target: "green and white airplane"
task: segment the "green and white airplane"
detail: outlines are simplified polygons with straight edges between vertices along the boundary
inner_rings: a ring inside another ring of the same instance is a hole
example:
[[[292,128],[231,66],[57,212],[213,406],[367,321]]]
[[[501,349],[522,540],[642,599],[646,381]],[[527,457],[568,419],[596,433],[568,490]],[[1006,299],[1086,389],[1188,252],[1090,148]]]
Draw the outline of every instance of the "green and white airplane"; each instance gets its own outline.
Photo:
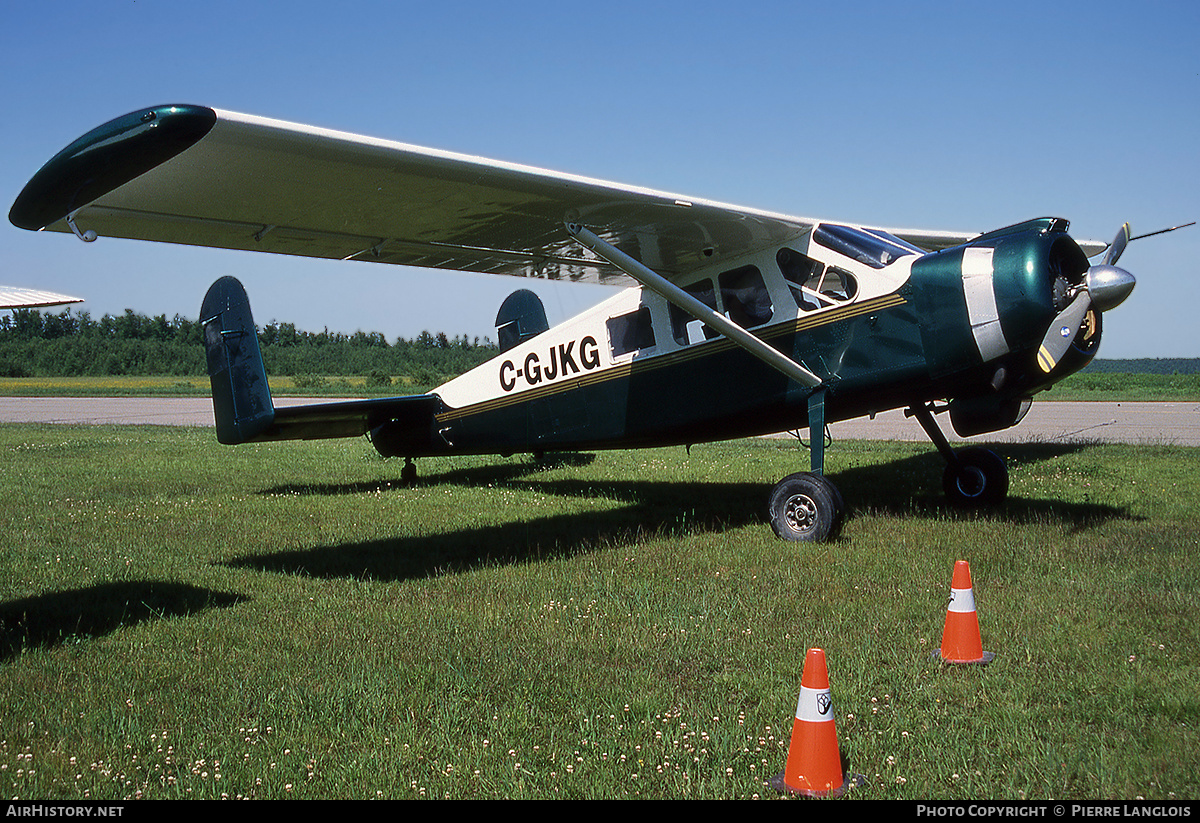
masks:
[[[168,105],[136,111],[94,129],[57,154],[32,178],[11,209],[10,221],[22,229],[70,232],[85,240],[108,236],[326,258],[630,286],[588,311],[550,329],[538,298],[521,289],[503,303],[497,321],[501,351],[495,358],[424,395],[274,408],[245,291],[232,277],[215,282],[201,305],[218,440],[226,444],[366,435],[382,455],[406,457],[405,477],[417,456],[531,453],[691,444],[808,428],[811,466],[778,482],[767,501],[770,523],[785,540],[823,540],[836,532],[843,516],[843,497],[824,475],[824,428],[831,422],[904,407],[918,420],[946,460],[944,490],[956,505],[996,504],[1008,494],[1007,468],[996,453],[977,447],[952,449],[933,418],[943,411],[962,437],[1017,425],[1035,394],[1085,366],[1098,351],[1102,313],[1120,304],[1134,287],[1134,276],[1114,266],[1130,237],[1126,224],[1111,244],[1072,240],[1064,219],[1043,217],[984,234],[888,229],[789,216],[193,105]]]
[[[43,290],[23,287],[0,286],[0,310],[44,308],[83,302],[81,298]]]

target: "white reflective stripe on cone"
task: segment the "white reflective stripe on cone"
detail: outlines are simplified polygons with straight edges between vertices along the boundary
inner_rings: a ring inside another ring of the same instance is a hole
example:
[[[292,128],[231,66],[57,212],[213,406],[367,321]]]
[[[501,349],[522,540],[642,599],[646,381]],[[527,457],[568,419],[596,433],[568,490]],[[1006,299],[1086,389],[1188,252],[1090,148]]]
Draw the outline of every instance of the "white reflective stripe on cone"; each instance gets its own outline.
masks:
[[[973,589],[953,589],[952,587],[948,611],[964,613],[977,611],[976,610],[973,594]]]
[[[813,689],[802,686],[800,692],[795,716],[797,720],[809,722],[827,722],[832,721],[831,689]]]

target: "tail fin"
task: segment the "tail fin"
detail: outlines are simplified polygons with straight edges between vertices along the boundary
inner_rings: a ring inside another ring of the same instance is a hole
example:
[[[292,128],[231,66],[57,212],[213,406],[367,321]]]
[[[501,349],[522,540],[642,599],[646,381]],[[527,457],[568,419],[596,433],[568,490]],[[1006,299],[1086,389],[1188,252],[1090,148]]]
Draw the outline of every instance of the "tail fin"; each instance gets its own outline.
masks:
[[[203,327],[208,372],[210,377],[218,442],[225,444],[242,443],[252,439],[273,424],[275,413],[247,295],[241,283],[235,278],[226,276],[219,279],[209,289],[202,303],[200,320]]]
[[[530,338],[547,330],[549,326],[542,302],[534,292],[526,289],[518,289],[508,296],[501,305],[496,320],[499,347],[501,352],[505,351]]]

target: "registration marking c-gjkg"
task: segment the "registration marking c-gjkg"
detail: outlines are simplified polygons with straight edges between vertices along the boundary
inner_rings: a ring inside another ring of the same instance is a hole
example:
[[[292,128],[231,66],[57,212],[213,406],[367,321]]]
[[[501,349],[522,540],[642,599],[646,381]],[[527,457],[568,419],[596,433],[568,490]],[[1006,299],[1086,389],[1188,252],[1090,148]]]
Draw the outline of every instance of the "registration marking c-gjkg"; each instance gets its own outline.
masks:
[[[601,364],[597,341],[591,336],[585,336],[578,341],[573,340],[550,346],[544,364],[536,350],[527,353],[518,368],[511,359],[505,359],[499,366],[499,381],[504,392],[511,392],[521,380],[529,387],[535,387],[544,381],[549,382],[598,368]],[[575,352],[576,342],[578,342],[578,363]]]

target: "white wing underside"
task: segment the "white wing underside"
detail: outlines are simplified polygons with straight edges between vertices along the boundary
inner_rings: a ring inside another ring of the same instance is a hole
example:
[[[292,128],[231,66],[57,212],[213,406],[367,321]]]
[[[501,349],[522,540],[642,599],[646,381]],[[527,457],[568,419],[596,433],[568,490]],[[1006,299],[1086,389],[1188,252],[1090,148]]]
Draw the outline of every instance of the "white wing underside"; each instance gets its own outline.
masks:
[[[0,286],[0,309],[33,308],[42,308],[82,302],[84,299],[41,290],[16,287]]]
[[[689,197],[219,110],[210,133],[180,154],[75,211],[76,228],[99,235],[337,259],[344,259],[614,285],[630,285],[629,277],[581,247],[564,229],[565,222],[578,222],[664,276],[674,278],[711,264],[782,244],[811,229],[817,220],[765,212]],[[969,241],[976,233],[884,229],[923,249],[934,250]],[[72,231],[64,218],[45,228]]]

